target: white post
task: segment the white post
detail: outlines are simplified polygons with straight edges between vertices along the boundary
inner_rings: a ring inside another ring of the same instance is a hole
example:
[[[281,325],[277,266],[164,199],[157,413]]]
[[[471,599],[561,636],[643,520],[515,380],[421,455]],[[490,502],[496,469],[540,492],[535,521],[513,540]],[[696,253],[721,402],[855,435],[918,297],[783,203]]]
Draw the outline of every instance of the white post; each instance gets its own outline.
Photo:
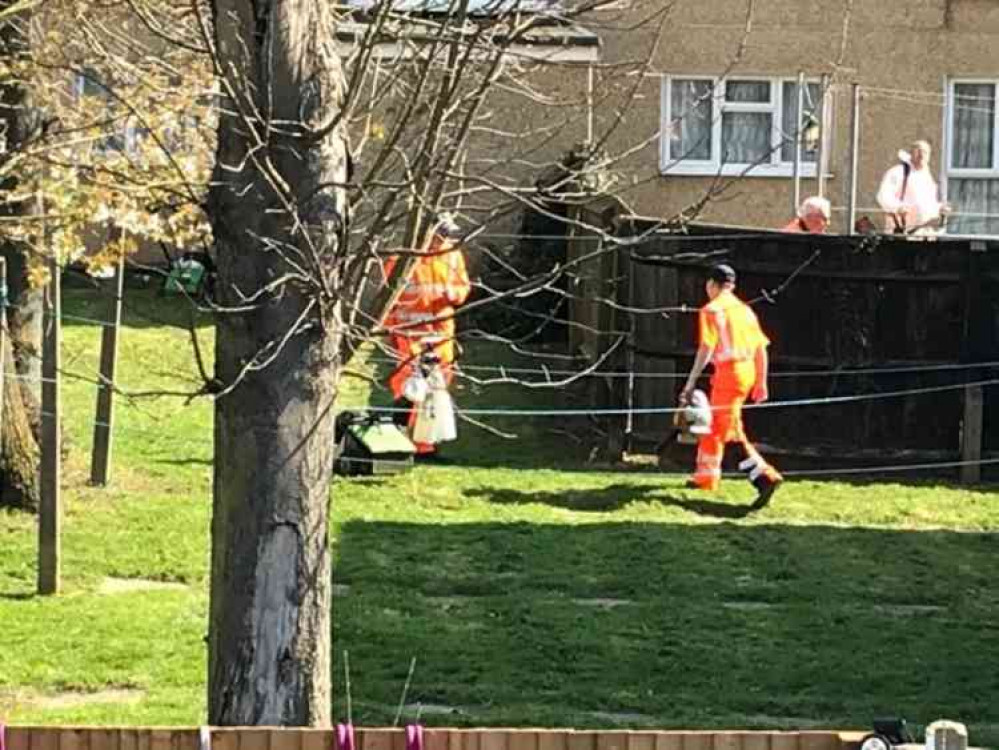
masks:
[[[821,79],[820,136],[818,144],[818,152],[816,161],[817,169],[817,184],[818,194],[821,198],[825,196],[827,168],[830,144],[828,138],[829,133],[830,113],[829,101],[830,97],[830,78],[829,74],[823,74]]]
[[[857,201],[859,158],[861,89],[860,84],[854,83],[852,89],[850,173],[848,224],[847,231],[851,234],[855,233],[855,227],[857,219]]]
[[[589,63],[587,69],[587,91],[586,95],[587,99],[587,143],[592,145],[594,137],[594,120],[593,101],[594,73],[593,64]]]
[[[794,128],[795,146],[793,168],[793,196],[792,215],[797,215],[797,211],[801,201],[801,176],[802,140],[803,131],[802,123],[804,108],[804,93],[805,79],[804,72],[799,72],[798,79],[795,123]]]

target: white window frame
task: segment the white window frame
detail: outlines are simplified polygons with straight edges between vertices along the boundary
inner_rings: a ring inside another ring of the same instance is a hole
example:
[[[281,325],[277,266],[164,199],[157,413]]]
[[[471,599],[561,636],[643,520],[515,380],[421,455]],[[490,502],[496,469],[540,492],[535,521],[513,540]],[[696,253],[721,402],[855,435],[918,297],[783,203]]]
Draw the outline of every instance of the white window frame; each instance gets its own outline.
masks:
[[[943,201],[949,201],[949,180],[954,179],[999,179],[999,77],[981,76],[983,77],[946,77],[944,81],[946,100],[943,117],[944,148],[941,149],[939,172],[940,193]],[[957,168],[951,167],[955,142],[953,127],[956,99],[956,86],[961,84],[990,85],[994,86],[993,139],[993,164],[991,168]],[[979,234],[975,237],[993,237],[998,235]],[[961,207],[955,207],[958,213]]]
[[[948,177],[959,178],[984,178],[999,179],[999,78],[980,77],[982,78],[951,78],[947,80],[946,97],[947,104],[945,114],[945,140],[946,144],[942,173]],[[954,142],[953,123],[956,99],[956,86],[961,84],[982,85],[993,85],[995,101],[993,117],[993,164],[991,168],[955,168],[951,167],[953,156]]]
[[[781,130],[783,107],[783,91],[785,83],[796,83],[798,78],[742,75],[723,78],[702,75],[670,74],[661,76],[660,95],[660,174],[666,175],[711,176],[742,176],[788,178],[794,175],[793,162],[781,162]],[[713,102],[711,144],[711,160],[674,157],[670,154],[670,128],[673,121],[671,92],[674,80],[710,82],[713,87],[712,96]],[[749,112],[768,113],[772,116],[771,139],[772,151],[770,161],[754,165],[730,163],[722,163],[722,121],[724,112]],[[741,82],[768,83],[770,88],[770,103],[724,101],[726,82]],[[817,174],[817,163],[801,161],[799,175],[804,178],[814,178]],[[819,84],[819,79],[805,79],[806,84]]]

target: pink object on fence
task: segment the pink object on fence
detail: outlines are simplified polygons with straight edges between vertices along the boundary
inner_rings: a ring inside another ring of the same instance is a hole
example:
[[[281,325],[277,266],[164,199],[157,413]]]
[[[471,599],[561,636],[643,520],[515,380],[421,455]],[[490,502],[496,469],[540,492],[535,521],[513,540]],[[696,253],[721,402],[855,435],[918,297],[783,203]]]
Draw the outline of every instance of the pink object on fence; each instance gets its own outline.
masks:
[[[412,724],[406,726],[406,750],[423,750],[424,746],[423,738],[423,725]]]
[[[337,732],[336,736],[337,744],[337,750],[355,750],[355,736],[353,724],[342,724],[337,724]]]

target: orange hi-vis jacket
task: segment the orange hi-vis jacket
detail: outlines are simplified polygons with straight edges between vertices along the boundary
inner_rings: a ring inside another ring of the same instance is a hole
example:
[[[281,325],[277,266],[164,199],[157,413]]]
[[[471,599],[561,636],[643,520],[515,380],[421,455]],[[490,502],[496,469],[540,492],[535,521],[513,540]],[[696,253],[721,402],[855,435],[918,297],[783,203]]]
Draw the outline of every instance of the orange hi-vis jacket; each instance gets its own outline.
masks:
[[[413,266],[402,292],[386,318],[385,325],[389,330],[400,364],[390,378],[389,383],[395,397],[400,398],[406,380],[412,371],[411,364],[426,347],[432,347],[441,360],[446,376],[450,377],[450,364],[454,362],[455,308],[465,302],[472,290],[462,251],[458,246],[446,252],[442,237],[434,237],[426,256],[419,258]],[[385,275],[390,275],[399,258],[393,256],[385,263]]]
[[[714,348],[711,361],[714,365],[713,386],[735,383],[751,388],[755,381],[755,356],[758,349],[768,345],[770,341],[763,332],[754,311],[729,290],[724,290],[713,300],[701,308],[699,315],[699,333],[700,345]]]

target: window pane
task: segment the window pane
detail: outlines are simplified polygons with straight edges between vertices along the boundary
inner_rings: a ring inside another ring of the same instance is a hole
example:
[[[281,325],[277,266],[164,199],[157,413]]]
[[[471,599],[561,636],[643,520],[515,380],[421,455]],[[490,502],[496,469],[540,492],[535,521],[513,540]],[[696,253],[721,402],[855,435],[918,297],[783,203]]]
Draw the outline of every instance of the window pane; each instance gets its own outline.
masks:
[[[722,158],[724,163],[733,164],[770,163],[772,116],[768,113],[725,112],[722,119]]]
[[[771,102],[770,83],[766,81],[726,81],[725,99],[729,102],[768,103]]]
[[[957,234],[980,234],[999,235],[999,179],[959,179],[951,178],[948,182],[948,200],[954,207],[954,212],[948,224],[948,231]]]
[[[797,132],[804,131],[804,127],[795,128],[795,116],[797,109],[798,86],[796,81],[785,81],[782,86],[781,139],[781,161],[787,163],[793,163],[795,156],[795,148],[794,139]],[[804,91],[803,110],[803,125],[807,125],[812,117],[816,123],[821,122],[821,86],[817,83],[806,83]],[[814,162],[817,160],[817,148],[808,149],[803,143],[802,150],[802,163]]]
[[[991,84],[955,84],[954,89],[954,110],[952,116],[952,129],[954,141],[951,163],[952,168],[991,168],[993,164],[994,138],[995,86]]]
[[[711,141],[713,114],[713,82],[705,80],[691,80],[673,79],[670,88],[672,121],[669,125],[669,153],[671,159],[686,159],[710,161],[712,157]]]

